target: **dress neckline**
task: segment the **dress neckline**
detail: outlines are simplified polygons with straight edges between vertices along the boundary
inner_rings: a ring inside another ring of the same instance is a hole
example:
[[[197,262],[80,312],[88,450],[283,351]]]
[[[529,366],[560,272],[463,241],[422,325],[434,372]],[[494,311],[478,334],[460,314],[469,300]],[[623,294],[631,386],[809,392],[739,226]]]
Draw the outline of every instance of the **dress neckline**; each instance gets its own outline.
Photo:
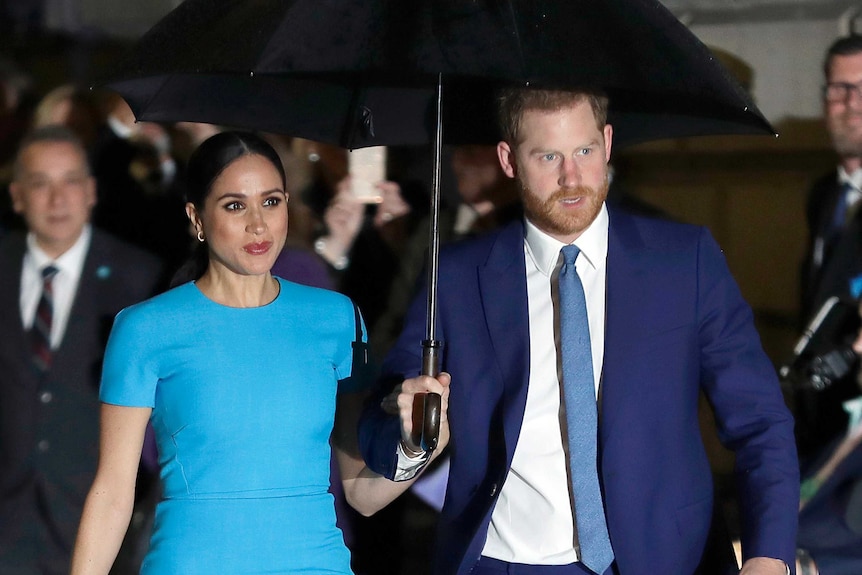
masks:
[[[277,281],[278,290],[274,298],[269,302],[260,306],[246,307],[232,306],[220,303],[207,296],[197,285],[196,281],[190,281],[189,283],[191,288],[204,300],[210,304],[217,307],[230,310],[261,310],[275,305],[279,300],[284,290],[283,289],[284,285],[282,279],[276,276],[271,276]]]

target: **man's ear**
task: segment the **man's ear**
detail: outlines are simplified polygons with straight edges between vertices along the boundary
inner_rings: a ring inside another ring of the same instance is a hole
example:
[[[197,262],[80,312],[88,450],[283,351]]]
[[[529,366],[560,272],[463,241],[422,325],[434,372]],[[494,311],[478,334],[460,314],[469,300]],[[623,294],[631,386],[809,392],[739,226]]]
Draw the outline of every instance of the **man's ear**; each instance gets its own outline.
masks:
[[[11,199],[13,211],[17,214],[21,214],[24,208],[23,203],[23,196],[24,191],[17,182],[14,181],[9,184],[9,189],[8,189]]]
[[[610,163],[611,152],[612,148],[613,130],[611,124],[606,124],[603,131],[605,143],[606,161]]]
[[[95,207],[98,202],[98,189],[96,179],[92,176],[87,177],[87,183],[88,205],[91,209]]]
[[[508,143],[504,141],[500,141],[497,145],[497,154],[499,162],[503,171],[507,177],[512,178],[516,177],[516,162],[514,154],[514,151]]]

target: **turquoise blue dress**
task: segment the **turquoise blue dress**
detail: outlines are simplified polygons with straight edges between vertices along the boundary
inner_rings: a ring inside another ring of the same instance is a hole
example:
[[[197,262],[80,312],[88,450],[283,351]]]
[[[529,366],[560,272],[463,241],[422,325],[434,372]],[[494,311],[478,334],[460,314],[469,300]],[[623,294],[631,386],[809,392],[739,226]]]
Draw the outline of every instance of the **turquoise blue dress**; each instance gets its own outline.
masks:
[[[336,393],[358,390],[364,383],[351,376],[358,315],[349,299],[337,293],[280,280],[280,293],[272,303],[258,308],[231,308],[212,302],[191,282],[124,310],[117,316],[106,351],[100,399],[109,404],[153,408],[151,419],[158,447],[163,496],[157,507],[153,535],[141,572],[148,575],[229,573],[350,574],[350,556],[336,522],[333,497],[328,491],[330,466],[329,437],[333,427]]]

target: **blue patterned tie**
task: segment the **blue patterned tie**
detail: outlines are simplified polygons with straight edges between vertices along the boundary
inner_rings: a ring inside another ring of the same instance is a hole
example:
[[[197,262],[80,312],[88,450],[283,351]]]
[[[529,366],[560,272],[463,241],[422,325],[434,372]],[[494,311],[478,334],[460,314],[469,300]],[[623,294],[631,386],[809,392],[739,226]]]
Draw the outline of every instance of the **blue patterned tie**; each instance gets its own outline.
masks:
[[[34,366],[39,373],[44,373],[50,368],[52,360],[51,343],[51,332],[53,320],[53,280],[59,269],[51,264],[41,270],[42,280],[42,292],[38,302],[31,332],[32,356]]]
[[[584,290],[574,264],[580,252],[575,245],[567,245],[562,250],[564,262],[558,277],[560,308],[560,332],[564,396],[568,436],[569,461],[581,562],[595,573],[602,574],[610,565],[614,558],[607,527],[597,469],[597,440],[598,420],[589,329]]]

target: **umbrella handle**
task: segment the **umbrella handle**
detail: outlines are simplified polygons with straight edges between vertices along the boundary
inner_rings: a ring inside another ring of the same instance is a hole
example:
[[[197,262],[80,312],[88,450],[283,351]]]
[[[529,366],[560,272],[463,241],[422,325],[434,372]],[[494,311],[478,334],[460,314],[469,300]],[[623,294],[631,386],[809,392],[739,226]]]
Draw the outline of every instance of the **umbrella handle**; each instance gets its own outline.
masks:
[[[413,413],[414,432],[411,439],[417,445],[424,451],[429,453],[435,450],[438,444],[439,436],[441,405],[441,395],[433,392],[418,393],[414,396]]]
[[[442,401],[440,394],[428,392],[414,395],[413,414],[413,443],[420,447],[423,451],[431,452],[438,447]],[[440,350],[443,343],[437,340],[425,340],[422,342],[423,348],[422,375],[436,377],[440,372]]]

